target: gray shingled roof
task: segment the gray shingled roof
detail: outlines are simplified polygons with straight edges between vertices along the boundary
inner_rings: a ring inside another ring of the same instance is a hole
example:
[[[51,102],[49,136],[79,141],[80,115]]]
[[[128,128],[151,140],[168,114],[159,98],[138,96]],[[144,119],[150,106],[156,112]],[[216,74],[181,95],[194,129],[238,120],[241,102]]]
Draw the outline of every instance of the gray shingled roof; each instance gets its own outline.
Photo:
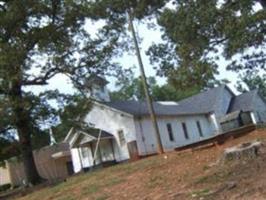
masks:
[[[64,141],[65,142],[69,143],[71,147],[78,148],[76,147],[81,147],[89,143],[97,140],[99,136],[100,136],[101,141],[103,139],[110,139],[114,137],[113,135],[103,130],[101,130],[101,135],[100,135],[100,131],[99,129],[91,128],[90,129],[85,131],[81,130],[77,131],[73,131],[73,132],[67,135]]]
[[[90,130],[86,132],[88,134],[96,138],[98,138],[100,134],[100,129],[90,128]],[[99,138],[103,139],[110,138],[114,137],[112,134],[103,130],[101,130],[101,137]]]
[[[178,102],[155,102],[153,103],[156,115],[183,115],[202,114],[206,114],[214,111],[217,105],[219,98],[223,91],[226,87],[224,84],[223,86],[217,87],[198,94]],[[115,101],[103,103],[106,105],[118,110],[137,116],[148,115],[149,113],[147,103],[138,101],[130,100],[132,101]]]
[[[241,111],[240,110],[245,112],[248,111],[252,111],[253,109],[253,100],[255,96],[256,96],[258,91],[256,90],[251,90],[253,91],[246,92],[235,97],[234,97],[232,101],[229,109],[228,112],[229,113],[237,111]]]
[[[219,122],[222,123],[228,122],[238,118],[241,112],[242,111],[237,110],[239,111],[232,112],[228,114],[227,114],[219,119]]]

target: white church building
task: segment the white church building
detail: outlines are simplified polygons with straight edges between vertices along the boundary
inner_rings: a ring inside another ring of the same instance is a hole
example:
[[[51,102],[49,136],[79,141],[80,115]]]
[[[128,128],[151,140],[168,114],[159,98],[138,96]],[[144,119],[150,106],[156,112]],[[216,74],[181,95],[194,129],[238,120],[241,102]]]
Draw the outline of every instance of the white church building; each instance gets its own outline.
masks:
[[[90,80],[94,82],[91,88],[91,97],[94,99],[92,108],[84,120],[92,129],[87,132],[80,130],[71,130],[64,141],[70,143],[73,164],[75,172],[92,168],[94,166],[103,166],[156,153],[157,145],[156,139],[146,102],[142,102],[133,100],[127,101],[111,101],[108,93],[107,86],[108,82],[99,77],[94,77]],[[177,148],[203,140],[232,129],[248,124],[254,124],[266,122],[266,105],[263,99],[259,95],[257,90],[252,91],[238,95],[234,94],[227,85],[223,85],[198,94],[178,102],[155,102],[153,103],[157,119],[161,139],[164,151],[171,151]]]

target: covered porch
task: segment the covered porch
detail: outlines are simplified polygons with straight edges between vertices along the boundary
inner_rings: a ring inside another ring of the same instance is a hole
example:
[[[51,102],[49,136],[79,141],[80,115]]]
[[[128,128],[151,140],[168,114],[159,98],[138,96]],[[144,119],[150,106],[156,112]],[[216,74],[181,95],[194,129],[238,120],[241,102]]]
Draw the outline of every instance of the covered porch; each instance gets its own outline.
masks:
[[[103,130],[97,129],[91,129],[88,131],[76,131],[69,135],[65,140],[69,142],[71,149],[74,170],[75,172],[82,171],[87,171],[93,168],[104,167],[112,165],[116,163],[115,150],[116,141],[113,135]]]
[[[252,115],[254,114],[251,112],[244,112],[240,110],[228,114],[221,118],[220,121],[219,120],[223,132],[231,131],[231,130],[239,128],[245,126],[245,125],[256,124],[256,122],[254,122]]]

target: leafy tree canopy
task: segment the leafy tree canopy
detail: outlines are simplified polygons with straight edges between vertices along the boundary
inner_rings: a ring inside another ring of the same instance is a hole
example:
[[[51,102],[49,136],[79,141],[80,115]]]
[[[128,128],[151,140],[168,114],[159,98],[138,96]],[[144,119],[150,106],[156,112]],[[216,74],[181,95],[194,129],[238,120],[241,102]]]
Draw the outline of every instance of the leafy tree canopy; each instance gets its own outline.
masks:
[[[238,80],[237,87],[238,91],[242,92],[246,92],[248,91],[257,89],[261,97],[264,97],[262,98],[266,99],[266,74],[262,74],[258,71],[256,70],[251,73],[246,73],[241,75],[240,78],[241,78],[239,82]]]
[[[123,24],[127,23],[127,15],[126,11],[129,9],[133,10],[132,11],[133,17],[138,19],[140,20],[146,17],[150,17],[151,15],[155,13],[167,3],[167,0],[140,0],[142,1],[136,0],[121,0],[123,1],[117,0],[100,0],[96,1],[91,1],[90,4],[90,12],[92,16],[90,16],[95,18],[93,19],[103,19],[107,20],[111,23],[119,23],[119,22]],[[116,26],[119,27],[121,26]]]
[[[136,100],[145,101],[145,95],[142,83],[141,77],[135,78],[132,73],[128,73],[124,76],[120,77],[120,78],[116,85],[119,89],[116,91],[111,92],[111,99],[114,100]],[[147,79],[149,86],[150,92],[154,101],[178,101],[185,98],[193,95],[199,92],[200,91],[196,88],[191,88],[183,90],[178,90],[169,84],[165,84],[161,86],[157,84],[156,78],[152,77],[148,77]]]
[[[64,105],[60,107],[59,111],[58,109],[59,122],[57,125],[53,126],[52,131],[53,129],[54,136],[57,142],[61,142],[65,138],[67,134],[72,128],[76,129],[80,129],[83,130],[88,128],[88,124],[84,123],[84,118],[88,113],[91,107],[91,103],[87,96],[76,94],[72,96],[68,96],[64,102]]]
[[[114,35],[118,36],[119,40],[119,50],[121,54],[127,52],[131,52],[134,48],[132,47],[131,34],[129,35],[128,27],[130,29],[128,22],[128,12],[130,12],[133,20],[138,20],[138,22],[142,22],[144,20],[149,19],[153,16],[158,13],[160,9],[164,7],[168,0],[109,0],[100,0],[96,1],[90,1],[90,8],[88,12],[91,18],[95,20],[96,22],[100,20],[105,21],[108,27],[103,32],[106,34]]]
[[[21,154],[19,152],[18,146],[16,141],[9,138],[0,137],[0,166],[3,165],[4,167],[4,161],[10,158],[11,157]]]
[[[93,37],[86,30],[84,25],[89,16],[89,2],[84,0],[79,1],[71,0],[56,0],[52,1],[44,0],[37,1],[31,0],[18,0],[8,1],[0,0],[0,108],[0,116],[3,116],[0,123],[0,127],[1,135],[6,138],[15,131],[19,139],[19,148],[22,155],[25,171],[27,178],[30,183],[36,183],[40,180],[34,162],[32,153],[34,137],[43,132],[43,128],[49,123],[54,123],[56,116],[55,110],[49,105],[49,100],[53,98],[63,100],[63,96],[59,95],[57,91],[46,91],[38,95],[28,91],[29,87],[46,86],[50,80],[59,74],[68,76],[75,86],[81,91],[86,87],[86,80],[91,73],[100,74],[107,73],[114,70],[116,66],[111,59],[115,54],[118,40],[116,36],[107,31],[108,24],[104,27]]]
[[[158,23],[162,26],[164,33],[163,39],[166,41],[161,44],[152,46],[148,53],[151,57],[152,63],[158,64],[158,72],[166,76],[179,87],[190,85],[196,85],[203,87],[214,81],[217,73],[217,62],[222,56],[231,63],[226,68],[234,71],[254,69],[255,68],[264,68],[266,55],[265,50],[265,17],[266,19],[265,0],[251,0],[230,1],[208,0],[179,0],[173,2],[173,8],[168,8],[163,11],[158,19]]]

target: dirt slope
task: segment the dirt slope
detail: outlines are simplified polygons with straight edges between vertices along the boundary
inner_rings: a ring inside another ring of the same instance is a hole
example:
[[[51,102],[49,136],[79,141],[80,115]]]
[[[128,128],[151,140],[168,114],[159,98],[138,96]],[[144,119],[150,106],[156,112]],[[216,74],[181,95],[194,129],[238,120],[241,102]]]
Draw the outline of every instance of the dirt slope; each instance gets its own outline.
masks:
[[[258,158],[247,162],[237,163],[232,163],[225,165],[217,164],[217,161],[221,156],[225,148],[244,142],[256,140],[266,141],[266,130],[257,130],[243,137],[229,141],[223,145],[195,151],[173,152],[160,156],[155,156],[130,163],[123,164],[90,173],[83,174],[69,179],[68,181],[53,187],[49,187],[42,189],[23,197],[16,197],[22,200],[60,200],[95,199],[99,200],[110,199],[144,199],[151,200],[161,199],[165,200],[170,199],[227,199],[266,199],[266,151],[264,146]]]

